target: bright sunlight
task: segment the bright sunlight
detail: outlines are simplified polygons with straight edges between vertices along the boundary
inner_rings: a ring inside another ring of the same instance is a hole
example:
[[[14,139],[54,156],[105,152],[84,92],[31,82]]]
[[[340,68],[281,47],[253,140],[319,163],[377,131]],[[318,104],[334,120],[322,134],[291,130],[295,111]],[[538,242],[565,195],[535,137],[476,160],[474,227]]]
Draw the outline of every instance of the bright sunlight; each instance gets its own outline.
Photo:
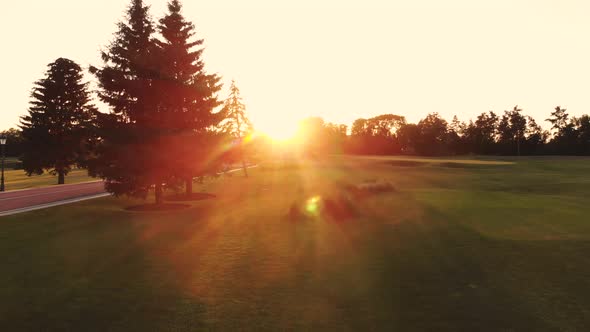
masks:
[[[269,137],[275,141],[287,141],[293,139],[298,131],[298,127],[297,123],[290,123],[284,122],[286,123],[268,123],[267,126],[263,126],[260,124],[259,132]]]

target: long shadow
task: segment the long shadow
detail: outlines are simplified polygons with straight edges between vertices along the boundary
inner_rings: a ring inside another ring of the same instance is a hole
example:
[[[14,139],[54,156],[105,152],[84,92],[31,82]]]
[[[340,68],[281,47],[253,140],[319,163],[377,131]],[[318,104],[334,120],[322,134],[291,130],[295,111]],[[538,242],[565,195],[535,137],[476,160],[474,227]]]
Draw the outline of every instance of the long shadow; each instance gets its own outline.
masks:
[[[60,215],[67,215],[66,209],[48,210],[30,214],[31,220],[16,224],[6,220],[1,223],[0,259],[3,263],[0,273],[0,331],[122,331],[197,330],[206,326],[204,316],[207,307],[197,298],[187,297],[167,261],[155,258],[141,237],[145,223],[122,217],[125,212],[101,213],[101,218],[95,218],[87,213],[85,219],[62,221]]]

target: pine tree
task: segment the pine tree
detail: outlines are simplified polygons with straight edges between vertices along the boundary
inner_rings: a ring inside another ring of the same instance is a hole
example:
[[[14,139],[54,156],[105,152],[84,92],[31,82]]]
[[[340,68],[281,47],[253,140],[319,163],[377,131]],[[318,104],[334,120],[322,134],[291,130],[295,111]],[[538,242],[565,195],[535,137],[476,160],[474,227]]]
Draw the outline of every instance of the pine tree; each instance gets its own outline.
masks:
[[[82,82],[83,76],[81,67],[70,59],[60,58],[48,65],[46,77],[36,82],[31,95],[32,99],[28,115],[21,117],[21,125],[23,141],[23,154],[22,159],[24,169],[29,176],[33,174],[41,174],[46,170],[58,175],[58,184],[64,184],[66,176],[73,166],[83,164],[87,156],[92,136],[92,123],[95,119],[96,111],[90,100],[87,83]]]
[[[232,80],[229,97],[225,101],[223,109],[223,112],[226,117],[226,119],[222,125],[224,132],[232,136],[239,144],[239,152],[245,176],[248,177],[247,168],[244,155],[245,153],[243,138],[247,136],[253,129],[252,124],[245,114],[245,106],[240,95],[240,92],[234,81]]]
[[[219,83],[220,79],[217,75],[210,75],[205,72],[202,56],[203,50],[203,39],[195,39],[195,26],[183,17],[181,4],[178,0],[174,0],[168,3],[168,13],[159,22],[158,29],[163,39],[157,41],[158,77],[156,84],[156,90],[159,106],[165,115],[162,123],[172,135],[175,142],[171,158],[177,162],[176,175],[185,182],[186,195],[192,194],[192,185],[194,176],[202,176],[210,165],[212,150],[212,134],[209,129],[218,125],[221,119],[221,114],[212,112],[219,104],[216,94],[221,88]]]
[[[166,134],[163,125],[163,114],[158,107],[157,91],[155,86],[157,57],[156,46],[153,37],[154,27],[148,12],[150,7],[144,5],[142,0],[133,0],[127,11],[126,21],[119,23],[115,38],[106,50],[102,52],[103,68],[90,68],[99,80],[99,98],[111,107],[111,113],[101,116],[99,134],[102,142],[97,149],[97,157],[90,165],[91,172],[105,179],[106,189],[116,195],[146,196],[151,187],[155,187],[155,199],[157,204],[163,203],[163,184],[169,179],[173,166],[166,158],[167,147],[162,137]]]

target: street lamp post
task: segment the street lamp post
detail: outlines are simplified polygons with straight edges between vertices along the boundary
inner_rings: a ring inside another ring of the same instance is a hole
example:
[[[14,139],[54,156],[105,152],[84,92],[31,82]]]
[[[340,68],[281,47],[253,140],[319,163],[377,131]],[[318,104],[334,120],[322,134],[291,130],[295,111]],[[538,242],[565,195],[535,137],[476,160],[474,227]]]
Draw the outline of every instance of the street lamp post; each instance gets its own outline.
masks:
[[[5,155],[5,151],[6,137],[0,137],[0,143],[2,151],[1,170],[0,188],[0,192],[4,192],[5,190],[5,184],[4,173]]]

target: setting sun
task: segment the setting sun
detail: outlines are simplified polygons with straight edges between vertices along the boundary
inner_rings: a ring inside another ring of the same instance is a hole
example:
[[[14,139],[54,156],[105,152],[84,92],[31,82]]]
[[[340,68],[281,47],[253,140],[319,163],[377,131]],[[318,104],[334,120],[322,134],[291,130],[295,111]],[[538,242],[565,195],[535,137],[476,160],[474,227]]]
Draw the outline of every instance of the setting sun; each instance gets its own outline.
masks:
[[[259,132],[267,136],[276,141],[286,141],[294,138],[297,132],[298,128],[296,123],[284,122],[286,123],[268,123],[266,126],[259,128]]]

